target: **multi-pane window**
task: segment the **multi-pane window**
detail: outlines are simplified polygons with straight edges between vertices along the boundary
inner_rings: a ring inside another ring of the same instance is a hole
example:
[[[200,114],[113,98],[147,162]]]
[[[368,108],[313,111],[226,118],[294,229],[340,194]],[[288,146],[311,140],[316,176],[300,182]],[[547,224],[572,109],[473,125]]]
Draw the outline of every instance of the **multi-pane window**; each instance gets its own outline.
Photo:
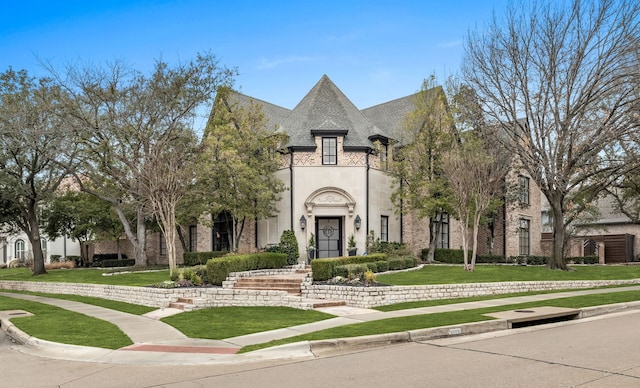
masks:
[[[530,204],[530,200],[529,196],[530,194],[529,183],[529,178],[523,175],[519,176],[519,201],[521,205],[528,205]]]
[[[520,225],[519,226],[519,255],[530,255],[530,219],[521,218],[519,221]]]
[[[197,250],[197,226],[192,224],[189,228],[189,251],[192,252],[196,252]]]
[[[389,217],[387,216],[381,216],[381,220],[380,239],[382,241],[389,241],[388,238],[388,233]]]
[[[324,137],[322,140],[322,149],[323,165],[337,165],[337,137]]]
[[[436,248],[442,248],[449,249],[449,216],[446,212],[444,213],[436,213],[434,220],[434,227],[437,229],[434,231],[439,233],[436,237]]]
[[[166,256],[167,252],[166,242],[164,233],[160,233],[159,246],[159,255],[162,256]]]
[[[15,258],[23,260],[25,259],[25,252],[26,250],[25,245],[25,241],[21,239],[19,239],[15,241],[15,246],[14,244],[15,250]]]
[[[386,170],[388,169],[388,145],[386,144],[381,144],[380,147],[379,155],[380,161],[380,165],[381,169]]]

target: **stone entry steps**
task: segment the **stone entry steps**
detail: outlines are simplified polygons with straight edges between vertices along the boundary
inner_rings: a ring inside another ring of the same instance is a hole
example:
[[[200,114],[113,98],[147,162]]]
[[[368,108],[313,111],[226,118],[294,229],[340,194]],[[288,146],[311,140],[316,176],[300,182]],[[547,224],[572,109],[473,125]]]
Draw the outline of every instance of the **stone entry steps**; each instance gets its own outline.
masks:
[[[169,308],[172,308],[185,311],[191,311],[195,308],[195,304],[193,299],[189,298],[183,298],[179,297],[175,302],[170,303]]]
[[[284,276],[276,275],[274,276],[242,277],[236,281],[234,288],[239,289],[266,290],[278,290],[287,292],[294,295],[301,295],[301,288],[302,276]]]

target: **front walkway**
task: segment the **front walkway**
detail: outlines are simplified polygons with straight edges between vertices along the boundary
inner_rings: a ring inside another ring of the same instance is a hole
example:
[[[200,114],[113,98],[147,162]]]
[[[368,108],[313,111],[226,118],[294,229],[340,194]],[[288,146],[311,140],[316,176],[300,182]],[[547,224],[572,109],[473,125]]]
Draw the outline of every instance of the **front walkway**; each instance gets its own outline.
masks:
[[[460,303],[387,312],[345,306],[321,308],[316,309],[337,316],[323,321],[226,339],[222,341],[189,338],[170,326],[158,320],[160,317],[179,312],[174,309],[161,309],[143,316],[139,316],[82,303],[46,297],[0,292],[0,296],[29,300],[53,305],[108,321],[119,327],[135,344],[119,350],[113,350],[57,344],[23,335],[26,346],[15,347],[17,350],[47,357],[83,361],[132,364],[203,364],[221,362],[236,362],[277,357],[314,357],[306,345],[307,351],[300,352],[300,348],[290,347],[285,349],[256,352],[240,355],[234,355],[242,346],[253,345],[350,324],[406,316],[465,310],[555,299],[584,295],[636,290],[640,290],[640,286],[586,290],[505,298],[473,302]],[[11,325],[7,317],[0,317],[2,328],[6,331]],[[640,309],[640,303],[633,303],[628,308]]]

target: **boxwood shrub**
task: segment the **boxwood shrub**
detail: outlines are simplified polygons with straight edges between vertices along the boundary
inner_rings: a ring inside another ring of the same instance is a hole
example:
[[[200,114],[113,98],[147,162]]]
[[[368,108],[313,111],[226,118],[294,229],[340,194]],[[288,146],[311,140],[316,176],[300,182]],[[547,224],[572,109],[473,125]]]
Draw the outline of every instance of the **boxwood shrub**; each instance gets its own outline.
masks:
[[[351,256],[331,258],[314,259],[311,263],[313,276],[313,280],[318,281],[324,281],[330,279],[335,276],[334,273],[334,267],[349,264],[364,264],[370,262],[374,262],[382,260],[386,260],[387,255],[381,253],[379,254],[373,254],[362,256]]]
[[[213,258],[221,257],[230,253],[227,251],[211,251],[209,252],[185,252],[183,255],[183,264],[187,266],[206,265],[207,261]]]
[[[236,255],[215,258],[208,260],[206,265],[208,282],[215,285],[221,285],[231,272],[238,272],[262,269],[275,269],[282,268],[287,265],[287,255],[281,253],[264,252],[260,253]]]

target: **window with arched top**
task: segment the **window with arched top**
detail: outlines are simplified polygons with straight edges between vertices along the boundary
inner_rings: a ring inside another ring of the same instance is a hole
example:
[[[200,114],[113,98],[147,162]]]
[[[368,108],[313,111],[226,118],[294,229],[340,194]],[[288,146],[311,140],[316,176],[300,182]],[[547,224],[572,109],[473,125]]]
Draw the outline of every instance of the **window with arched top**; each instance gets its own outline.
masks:
[[[25,251],[26,247],[25,245],[25,241],[21,239],[19,239],[15,241],[15,251],[14,249],[15,254],[15,258],[23,260],[25,259]]]

